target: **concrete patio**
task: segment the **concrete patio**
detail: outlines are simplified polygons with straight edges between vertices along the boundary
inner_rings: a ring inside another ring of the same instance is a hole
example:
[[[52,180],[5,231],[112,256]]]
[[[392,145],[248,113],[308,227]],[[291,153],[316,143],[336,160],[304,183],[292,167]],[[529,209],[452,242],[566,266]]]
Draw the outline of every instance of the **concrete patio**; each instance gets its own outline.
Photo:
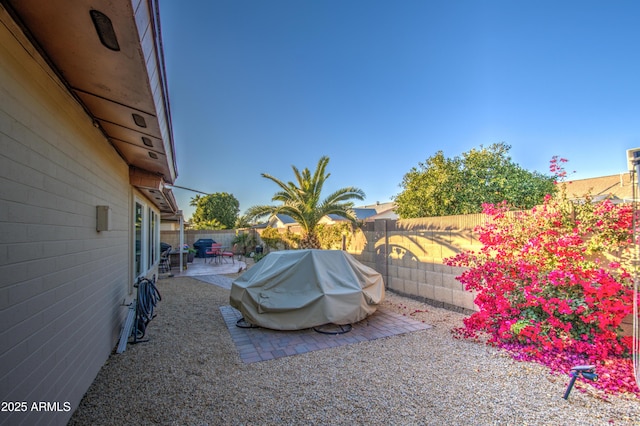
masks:
[[[228,305],[224,305],[219,308],[231,338],[241,359],[245,363],[258,362],[356,343],[431,328],[427,324],[406,317],[382,308],[366,319],[355,324],[350,332],[337,335],[325,335],[311,329],[292,331],[281,331],[262,328],[240,328],[235,324],[243,317],[239,311]],[[234,277],[254,264],[253,258],[246,258],[215,262],[204,258],[195,258],[193,263],[187,263],[187,268],[182,271],[175,267],[168,273],[160,275],[160,279],[188,277],[229,290]]]
[[[223,258],[217,261],[210,258],[203,258],[195,257],[193,262],[188,262],[184,270],[180,272],[179,267],[173,266],[169,272],[160,274],[160,278],[172,277],[195,277],[211,275],[227,275],[236,274],[247,269],[247,264],[252,265],[254,261],[250,258],[241,257],[239,260],[237,256],[232,260],[228,258]]]

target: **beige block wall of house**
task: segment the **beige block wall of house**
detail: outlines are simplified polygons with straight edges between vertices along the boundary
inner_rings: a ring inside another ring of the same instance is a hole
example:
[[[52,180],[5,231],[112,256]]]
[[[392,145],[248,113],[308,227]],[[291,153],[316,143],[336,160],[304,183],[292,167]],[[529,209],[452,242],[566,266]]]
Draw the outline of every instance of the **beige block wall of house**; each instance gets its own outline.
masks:
[[[13,424],[65,424],[117,342],[125,309],[120,307],[130,288],[132,233],[130,229],[133,194],[128,181],[128,168],[87,115],[0,7],[0,381],[0,397],[1,401],[60,402],[62,412],[1,413],[1,420]],[[112,231],[96,232],[96,205],[111,206]],[[66,412],[64,403],[70,403],[71,410]]]

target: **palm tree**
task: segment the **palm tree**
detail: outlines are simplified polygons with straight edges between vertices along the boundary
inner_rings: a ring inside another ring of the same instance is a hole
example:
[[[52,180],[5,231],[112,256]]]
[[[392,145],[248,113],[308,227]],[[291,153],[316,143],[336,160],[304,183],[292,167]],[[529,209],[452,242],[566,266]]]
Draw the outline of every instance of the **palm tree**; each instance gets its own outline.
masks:
[[[365,194],[361,189],[354,187],[348,187],[339,189],[321,201],[321,190],[330,173],[324,173],[329,160],[328,156],[322,156],[319,161],[312,177],[310,170],[306,168],[301,172],[294,166],[292,166],[297,182],[291,182],[286,183],[266,173],[261,173],[262,177],[270,179],[282,189],[272,197],[272,201],[282,203],[278,205],[262,205],[254,206],[248,209],[246,215],[254,219],[268,215],[285,214],[293,218],[301,226],[303,233],[300,248],[321,248],[316,232],[316,228],[321,218],[329,214],[336,214],[355,223],[356,219],[352,211],[353,203],[349,200],[353,199],[364,200]]]

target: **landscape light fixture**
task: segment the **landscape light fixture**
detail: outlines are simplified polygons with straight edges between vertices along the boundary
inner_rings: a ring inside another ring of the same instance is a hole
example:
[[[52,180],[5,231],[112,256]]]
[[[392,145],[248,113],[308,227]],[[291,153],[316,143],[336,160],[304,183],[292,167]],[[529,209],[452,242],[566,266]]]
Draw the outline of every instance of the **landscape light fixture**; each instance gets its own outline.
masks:
[[[578,376],[581,376],[589,380],[593,381],[597,381],[598,376],[595,372],[595,365],[581,365],[572,367],[570,374],[571,378],[567,388],[563,397],[566,401],[573,387]]]

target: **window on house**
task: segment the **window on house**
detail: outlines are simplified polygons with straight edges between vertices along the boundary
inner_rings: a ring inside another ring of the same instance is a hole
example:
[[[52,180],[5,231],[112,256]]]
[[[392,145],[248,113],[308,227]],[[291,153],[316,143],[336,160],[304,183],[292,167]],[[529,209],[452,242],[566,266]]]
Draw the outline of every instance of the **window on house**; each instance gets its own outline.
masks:
[[[143,210],[143,206],[138,202],[135,203],[134,222],[135,229],[134,233],[135,237],[134,257],[134,273],[136,277],[140,276],[142,271],[142,238]]]
[[[148,241],[149,253],[148,260],[147,269],[151,269],[151,268],[159,259],[159,235],[158,237],[159,224],[158,226],[159,217],[157,213],[148,206],[148,218],[149,216],[148,224],[149,228],[148,233]]]
[[[136,198],[134,212],[134,274],[134,278],[147,274],[159,260],[159,235],[160,229],[158,212],[145,202]]]

